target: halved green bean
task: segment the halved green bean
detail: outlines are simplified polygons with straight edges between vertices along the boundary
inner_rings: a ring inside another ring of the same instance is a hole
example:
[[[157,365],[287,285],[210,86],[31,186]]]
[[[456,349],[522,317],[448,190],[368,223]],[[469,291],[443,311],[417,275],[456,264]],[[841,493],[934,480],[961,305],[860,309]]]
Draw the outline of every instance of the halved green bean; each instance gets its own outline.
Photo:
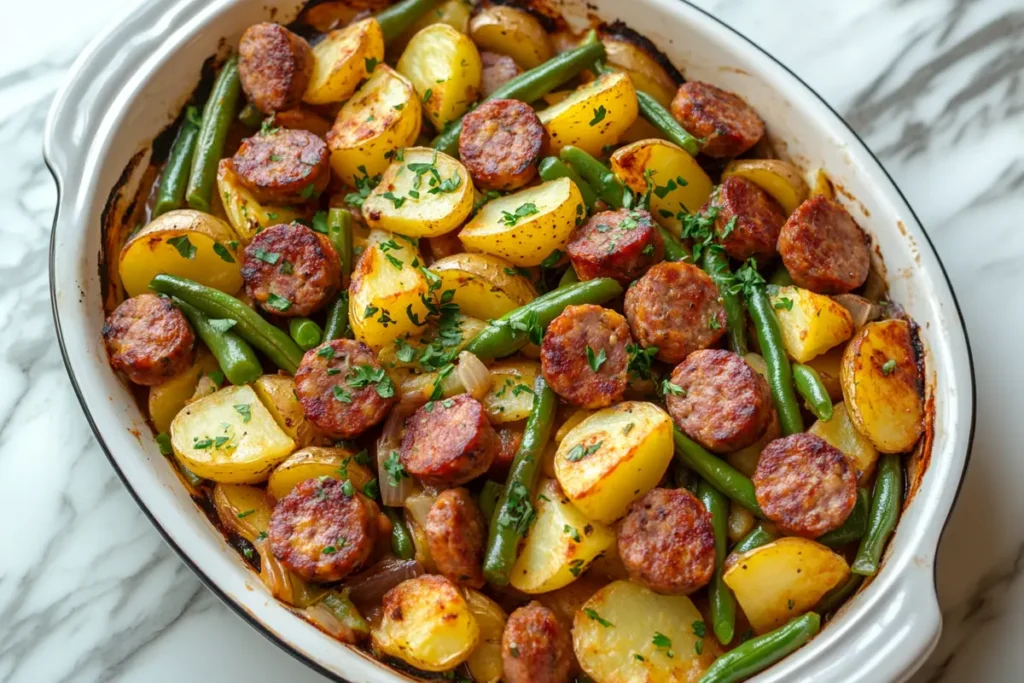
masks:
[[[564,177],[569,178],[578,188],[588,211],[592,211],[597,200],[597,194],[591,185],[583,179],[575,169],[564,163],[558,157],[546,157],[539,165],[539,174],[542,180],[549,181]]]
[[[867,531],[870,502],[870,496],[866,488],[859,488],[856,504],[848,517],[840,527],[817,538],[816,541],[833,549],[840,549],[848,544],[861,539]]]
[[[599,278],[553,290],[491,322],[472,339],[464,349],[483,359],[499,358],[514,353],[529,342],[529,331],[538,329],[542,330],[569,305],[600,304],[619,296],[623,291],[620,283],[608,278]]]
[[[197,308],[211,318],[236,320],[236,324],[232,330],[263,353],[280,368],[293,375],[304,353],[287,334],[264,319],[254,310],[235,298],[223,292],[188,279],[166,274],[159,274],[150,282],[150,288],[157,292],[176,297]]]
[[[761,350],[767,369],[767,377],[783,435],[799,433],[804,431],[803,419],[794,392],[791,366],[782,341],[781,329],[763,283],[745,287],[745,293],[748,311],[753,321]]]
[[[261,127],[265,116],[252,102],[248,102],[242,109],[238,116],[238,120],[245,126],[251,129],[257,129]]]
[[[201,123],[197,107],[189,106],[186,110],[184,118],[178,130],[166,163],[161,173],[156,202],[153,211],[153,216],[157,217],[169,211],[184,207],[185,194]]]
[[[619,209],[630,206],[632,202],[632,193],[605,164],[583,150],[570,145],[563,148],[560,154],[561,160],[577,171],[588,184],[596,191],[598,196],[613,209]]]
[[[724,563],[727,556],[729,503],[725,496],[706,481],[701,480],[698,485],[698,496],[711,516],[715,543],[715,568],[713,577],[708,587],[708,595],[710,606],[713,630],[718,641],[724,645],[730,643],[735,634],[736,602],[732,590],[723,582]]]
[[[400,36],[437,5],[440,0],[403,0],[379,12],[375,17],[383,33],[385,44]]]
[[[340,339],[349,337],[351,331],[349,321],[349,296],[347,291],[342,291],[329,308],[324,329],[324,340],[331,340]]]
[[[349,629],[359,637],[368,637],[370,629],[368,624],[351,601],[346,591],[335,591],[328,592],[319,602],[330,611],[345,627]]]
[[[880,561],[886,542],[895,528],[901,509],[903,490],[903,478],[901,458],[900,454],[885,454],[880,457],[872,497],[870,514],[867,531],[861,540],[860,546],[851,568],[852,573],[864,576],[872,576],[877,573]]]
[[[578,47],[558,55],[544,63],[508,81],[492,93],[485,101],[496,99],[515,99],[525,102],[536,101],[570,80],[592,65],[596,59],[602,58],[605,54],[604,46],[598,39],[595,31],[591,30]],[[457,154],[458,143],[462,127],[461,117],[444,128],[446,129],[431,143],[434,148],[451,155]]]
[[[210,211],[217,169],[223,154],[228,132],[236,114],[238,102],[242,90],[239,74],[237,56],[232,56],[223,66],[215,81],[209,98],[204,106],[202,120],[193,158],[186,197],[190,208],[206,212]]]
[[[299,317],[289,319],[289,332],[291,337],[301,349],[308,350],[317,346],[322,342],[324,333],[318,324],[314,321],[308,318]]]
[[[478,496],[478,505],[485,520],[489,523],[492,518],[499,499],[503,491],[503,486],[492,480],[486,479]]]
[[[662,237],[664,245],[664,256],[666,261],[672,262],[689,260],[691,255],[672,233],[660,225],[657,225],[658,230]]]
[[[718,288],[727,316],[727,329],[730,348],[736,353],[742,356],[748,352],[747,337],[747,319],[746,310],[740,293],[734,286],[735,281],[725,253],[716,245],[709,245],[704,249],[702,266],[704,270],[712,279]]]
[[[792,373],[796,390],[805,400],[812,414],[819,419],[826,421],[831,419],[833,412],[833,405],[830,397],[818,373],[814,368],[798,363],[792,363]]]
[[[757,524],[748,534],[738,541],[736,545],[733,547],[732,552],[739,554],[745,553],[765,545],[772,542],[779,537],[770,531],[762,524]]]
[[[412,559],[415,554],[415,549],[411,533],[408,528],[401,512],[393,507],[382,506],[382,510],[386,517],[390,520],[392,525],[391,544],[392,550],[395,555],[401,559],[406,560]]]
[[[812,610],[822,615],[826,615],[836,609],[847,601],[857,590],[863,582],[864,577],[856,574],[851,573],[847,580],[835,587],[825,594],[819,602]]]
[[[539,475],[543,453],[552,431],[558,400],[553,390],[548,386],[543,377],[537,377],[533,387],[534,395],[533,406],[525,427],[522,440],[514,458],[505,486],[490,522],[488,540],[484,556],[483,573],[488,582],[497,586],[507,585],[518,554],[519,542],[526,532],[533,512],[531,497]]]
[[[346,209],[338,208],[331,208],[327,215],[327,233],[329,238],[338,254],[341,264],[343,286],[347,286],[354,265],[353,258],[352,214]]]
[[[757,501],[753,484],[751,480],[723,460],[713,455],[683,433],[676,427],[673,435],[676,455],[689,467],[707,482],[756,516],[763,519],[764,515]]]
[[[701,678],[699,683],[733,683],[744,680],[765,669],[801,647],[820,631],[821,619],[817,613],[811,612],[798,617],[781,627],[744,643],[715,660]]]
[[[213,354],[226,378],[234,385],[243,385],[255,381],[262,373],[262,366],[252,347],[230,329],[219,328],[202,312],[185,301],[178,299],[175,303],[189,319],[198,335]]]

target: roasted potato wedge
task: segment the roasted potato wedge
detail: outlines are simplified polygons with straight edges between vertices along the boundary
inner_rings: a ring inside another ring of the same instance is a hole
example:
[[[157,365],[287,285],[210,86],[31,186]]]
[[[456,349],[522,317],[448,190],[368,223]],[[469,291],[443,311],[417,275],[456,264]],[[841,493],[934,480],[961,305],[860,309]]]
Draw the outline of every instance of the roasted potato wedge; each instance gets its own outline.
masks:
[[[729,454],[725,456],[728,463],[748,477],[752,476],[755,470],[762,451],[767,444],[781,436],[780,425],[777,414],[773,414],[771,422],[762,437],[752,445]]]
[[[147,407],[151,422],[159,434],[168,432],[173,419],[193,396],[200,379],[205,375],[219,371],[218,362],[205,347],[200,347],[190,367],[186,370],[157,385],[149,387]]]
[[[274,225],[293,222],[301,218],[307,217],[307,213],[293,206],[276,206],[260,204],[253,195],[238,179],[230,159],[224,159],[219,163],[217,177],[217,186],[227,219],[242,245],[247,244],[259,232]]]
[[[914,335],[909,323],[903,320],[886,320],[867,324],[847,345],[842,362],[841,381],[847,411],[858,431],[865,435],[880,453],[900,453],[910,451],[924,430],[923,380],[918,363]]]
[[[731,559],[722,578],[732,591],[757,635],[773,630],[814,607],[825,594],[849,576],[850,570],[845,559],[822,545],[807,539],[796,537],[785,537]]]
[[[377,351],[393,343],[399,336],[418,335],[425,323],[428,312],[423,300],[428,294],[427,280],[416,264],[422,264],[422,258],[416,248],[407,240],[397,236],[376,242],[371,234],[371,242],[357,262],[349,289],[350,299],[350,322],[355,338]]]
[[[383,617],[379,625],[371,631],[374,648],[419,669],[434,672],[449,670],[467,660],[480,640],[480,627],[462,593],[449,580],[437,575],[426,575],[402,582],[385,595],[383,605]]]
[[[464,0],[446,0],[429,12],[394,42],[389,48],[395,48],[395,54],[399,54],[416,34],[425,28],[437,24],[446,24],[460,33],[467,34],[472,5]]]
[[[382,63],[384,59],[384,38],[379,24],[374,18],[367,18],[329,33],[313,47],[314,67],[303,100],[309,104],[318,105],[342,102],[350,97],[378,63]]]
[[[532,282],[514,269],[508,262],[500,258],[485,254],[462,253],[440,259],[431,265],[430,270],[441,278],[442,284],[439,291],[453,290],[455,294],[453,300],[465,315],[484,320],[496,319],[536,298],[537,294]]]
[[[509,56],[522,68],[531,69],[549,60],[554,54],[552,43],[548,33],[537,19],[527,12],[510,6],[500,5],[491,5],[481,10],[469,21],[469,32],[474,43],[481,49]]]
[[[282,430],[250,386],[227,387],[187,405],[174,419],[170,428],[171,443],[175,454],[188,469],[203,478],[222,483],[258,483],[266,480],[274,468],[291,454],[296,443]]]
[[[411,237],[433,237],[452,231],[461,225],[472,210],[474,202],[474,189],[468,170],[455,158],[423,146],[404,149],[385,171],[380,182],[363,201],[362,213],[368,227],[394,232]]]
[[[425,113],[438,132],[449,122],[459,118],[479,99],[482,74],[482,63],[476,45],[464,34],[444,23],[435,23],[423,29],[412,38],[397,64],[397,70],[411,82],[421,99]]]
[[[283,431],[296,442],[297,448],[330,443],[330,439],[321,434],[306,418],[303,409],[296,396],[294,379],[288,376],[267,374],[260,377],[252,384],[254,390]]]
[[[187,278],[228,293],[235,293],[243,284],[240,265],[241,257],[238,238],[227,223],[207,213],[185,209],[171,211],[156,218],[129,239],[120,253],[119,270],[122,283],[130,298],[149,291],[153,277],[161,273]]]
[[[480,628],[480,640],[470,655],[466,663],[476,683],[499,683],[502,673],[502,662],[501,655],[502,637],[507,618],[503,609],[494,601],[476,590],[466,589],[466,601]]]
[[[677,237],[681,235],[682,225],[680,213],[694,213],[700,210],[711,194],[713,186],[709,177],[691,156],[675,144],[664,140],[649,139],[638,141],[617,150],[610,158],[612,170],[633,192],[642,193],[647,189],[646,171],[651,171],[655,190],[651,197],[651,214],[658,222]]]
[[[574,581],[596,557],[607,551],[616,540],[615,533],[605,525],[588,519],[565,497],[556,480],[546,479],[540,483],[534,502],[535,518],[511,573],[510,582],[513,588],[528,594],[546,593],[562,587]]]
[[[829,421],[817,420],[808,431],[819,436],[849,457],[857,470],[861,481],[866,480],[872,473],[879,455],[869,439],[858,431],[847,410],[844,402],[839,402],[833,406],[833,414]]]
[[[501,257],[515,265],[526,267],[539,265],[556,249],[563,250],[573,229],[585,220],[586,210],[577,186],[567,178],[560,178],[490,201],[477,214],[462,230],[459,236],[467,250],[486,253]]]
[[[217,483],[214,487],[212,497],[215,509],[222,524],[250,542],[255,543],[268,529],[273,508],[273,504],[263,489],[248,485]]]
[[[356,489],[361,491],[368,484],[376,479],[374,474],[365,463],[361,465],[356,454],[343,448],[309,447],[295,452],[273,470],[267,482],[267,492],[276,500],[280,500],[290,493],[299,483],[308,479],[328,477],[340,481],[349,480]]]
[[[723,172],[722,179],[734,175],[742,177],[759,186],[778,201],[787,216],[809,197],[809,188],[800,170],[788,162],[775,159],[745,159],[732,161]]]
[[[332,170],[348,186],[355,187],[357,177],[382,175],[397,151],[412,144],[419,134],[421,126],[421,103],[411,83],[403,76],[386,65],[380,63],[370,77],[342,107],[328,136]]]
[[[686,596],[660,595],[631,581],[615,581],[602,588],[576,613],[572,630],[574,650],[581,667],[594,680],[603,683],[676,683],[684,681],[697,681],[715,659],[715,647],[710,625],[701,631],[696,625],[703,624],[703,615]],[[698,638],[697,632],[708,634]]]
[[[672,420],[665,411],[651,403],[627,401],[596,412],[572,429],[559,444],[555,458],[556,476],[565,494],[586,517],[609,525],[624,514],[630,503],[655,487],[664,474],[673,457]]]
[[[638,106],[635,88],[630,76],[620,73],[604,74],[593,81],[582,86],[559,102],[537,114],[549,134],[551,153],[556,155],[565,146],[572,145],[598,157],[606,145],[617,143],[638,117]]]
[[[783,343],[788,355],[798,362],[804,363],[849,339],[854,331],[853,320],[848,310],[831,298],[796,286],[785,286],[769,291],[771,302],[782,331]]]
[[[515,359],[496,362],[490,368],[492,383],[491,389],[482,402],[492,424],[502,424],[526,419],[532,410],[534,399],[533,386],[536,379],[541,373],[540,363],[531,360]]]
[[[602,41],[606,51],[606,61],[608,66],[617,71],[624,72],[630,76],[637,90],[643,91],[656,99],[668,110],[679,86],[664,68],[644,50],[632,42],[613,36],[603,36]]]

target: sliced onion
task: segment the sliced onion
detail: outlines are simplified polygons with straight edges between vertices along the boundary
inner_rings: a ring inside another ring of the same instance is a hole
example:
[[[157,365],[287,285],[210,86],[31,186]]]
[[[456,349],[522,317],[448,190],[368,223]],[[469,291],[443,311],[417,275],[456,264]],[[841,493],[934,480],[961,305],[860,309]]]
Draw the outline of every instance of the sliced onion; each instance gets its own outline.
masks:
[[[414,560],[387,559],[377,563],[366,570],[348,579],[344,584],[349,592],[349,598],[361,609],[366,606],[379,604],[385,593],[404,581],[423,575],[425,570],[422,564]]]
[[[855,329],[859,330],[861,328],[869,322],[876,320],[881,316],[882,312],[881,307],[864,297],[852,294],[841,294],[833,297],[834,300],[848,310],[852,317]]]
[[[295,605],[294,600],[292,584],[289,572],[273,554],[270,550],[270,544],[265,541],[261,541],[254,544],[260,557],[261,566],[260,575],[261,580],[268,589],[273,597],[290,605]]]
[[[476,355],[467,351],[460,351],[456,373],[465,391],[479,401],[491,390],[492,382],[490,371]]]
[[[401,403],[393,409],[385,422],[381,435],[377,443],[377,460],[379,489],[381,494],[381,501],[385,506],[400,507],[404,504],[405,499],[417,489],[416,483],[407,473],[393,484],[384,463],[395,453],[400,450],[405,421],[416,408],[411,405]]]
[[[887,286],[884,273],[885,272],[884,265],[873,256],[868,276],[861,290],[863,297],[872,302],[877,302],[886,298]]]
[[[346,638],[351,634],[351,630],[345,627],[342,623],[328,608],[318,602],[317,604],[306,607],[305,612],[306,617],[327,634],[337,639],[349,642]]]

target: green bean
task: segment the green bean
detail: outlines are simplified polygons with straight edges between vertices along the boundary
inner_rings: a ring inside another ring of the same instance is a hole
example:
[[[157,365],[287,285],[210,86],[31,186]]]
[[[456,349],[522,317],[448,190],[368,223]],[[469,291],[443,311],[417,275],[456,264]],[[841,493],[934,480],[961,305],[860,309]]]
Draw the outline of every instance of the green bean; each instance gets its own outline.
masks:
[[[352,215],[347,209],[331,208],[327,215],[327,234],[340,259],[343,282],[343,286],[347,286],[353,267],[353,246]]]
[[[368,624],[351,601],[345,591],[329,591],[322,599],[320,603],[325,607],[346,627],[358,636],[367,637],[370,630]]]
[[[830,613],[847,601],[847,599],[853,595],[863,582],[864,577],[856,574],[851,573],[847,580],[835,587],[825,594],[819,602],[813,609],[813,611],[823,615]]]
[[[805,400],[809,409],[818,419],[826,421],[831,420],[833,413],[833,405],[830,397],[818,373],[814,368],[798,363],[792,363],[793,380],[797,391]]]
[[[698,485],[698,496],[711,516],[715,543],[715,570],[708,591],[713,630],[718,641],[724,645],[731,642],[735,633],[736,603],[732,591],[723,581],[724,565],[727,553],[729,504],[726,498],[716,489],[702,479]]]
[[[792,286],[794,283],[788,271],[784,265],[780,264],[773,272],[769,278],[768,284],[778,286]]]
[[[304,353],[287,334],[264,319],[254,310],[237,299],[223,292],[188,279],[166,274],[159,274],[150,282],[150,288],[158,292],[179,298],[212,318],[232,319],[237,323],[231,330],[261,351],[280,368],[293,375]]]
[[[598,278],[551,291],[491,322],[470,341],[464,349],[485,360],[506,356],[516,352],[530,341],[529,332],[541,331],[569,305],[600,304],[619,296],[623,290],[617,281],[607,278]]]
[[[248,128],[253,129],[257,129],[261,127],[264,119],[264,115],[252,102],[248,102],[242,109],[238,116],[238,121]]]
[[[804,428],[802,416],[794,392],[791,366],[782,341],[781,329],[764,286],[759,284],[746,287],[745,292],[748,310],[754,323],[762,355],[767,367],[767,375],[775,407],[779,417],[782,434],[787,435],[803,432]]]
[[[746,309],[739,292],[734,286],[734,278],[724,251],[716,245],[710,245],[704,249],[702,267],[715,283],[718,288],[727,315],[727,329],[730,348],[736,353],[742,356],[748,352],[746,328],[747,324]]]
[[[223,154],[228,132],[234,119],[241,90],[237,56],[233,56],[223,66],[215,82],[209,98],[205,105],[191,168],[186,197],[190,208],[206,212],[210,211],[217,169]]]
[[[744,643],[715,660],[701,678],[699,683],[733,683],[744,680],[765,669],[801,647],[817,634],[820,628],[821,618],[817,613],[810,612],[799,617],[781,627]]]
[[[597,198],[597,194],[591,185],[584,180],[575,169],[564,163],[558,157],[547,157],[539,164],[539,174],[542,180],[547,181],[555,180],[564,177],[569,178],[578,188],[588,211],[593,211]]]
[[[758,524],[732,548],[732,552],[739,554],[743,554],[772,542],[777,539],[777,535],[770,531],[762,524]]]
[[[871,507],[867,530],[863,537],[851,568],[852,573],[864,576],[872,576],[877,573],[881,556],[887,540],[895,528],[901,509],[903,486],[902,466],[899,454],[884,454],[880,459],[871,501]]]
[[[502,486],[493,480],[487,479],[484,483],[478,497],[478,504],[482,514],[489,524],[492,518],[498,502],[503,490]]]
[[[184,118],[178,130],[166,163],[161,174],[156,201],[153,211],[153,217],[159,216],[169,211],[183,208],[186,188],[201,124],[197,108],[190,105],[186,110]]]
[[[439,0],[402,0],[375,15],[384,37],[385,44],[389,43],[404,33],[438,4]]]
[[[676,237],[661,225],[657,225],[658,230],[662,237],[664,245],[664,256],[666,261],[672,262],[689,260],[691,256],[685,247],[678,241]]]
[[[351,330],[349,324],[349,296],[347,291],[342,291],[329,308],[324,330],[324,340],[330,340],[349,338]]]
[[[568,164],[580,174],[585,181],[589,183],[597,193],[598,197],[613,209],[621,209],[632,205],[632,193],[607,166],[585,151],[571,145],[563,148],[560,154],[561,160]]]
[[[262,366],[252,347],[229,328],[220,327],[198,309],[184,301],[177,299],[176,304],[189,319],[198,335],[209,349],[218,362],[220,368],[226,378],[234,385],[243,385],[255,381],[262,373]],[[234,320],[222,320],[216,321],[234,326]]]
[[[392,507],[382,506],[383,514],[391,521],[392,526],[391,545],[393,553],[401,559],[406,560],[412,559],[415,554],[415,549],[411,533],[408,528],[402,514],[396,509]]]
[[[840,549],[850,543],[861,539],[867,531],[868,516],[870,505],[870,496],[866,488],[859,488],[855,505],[849,516],[840,527],[824,534],[814,540],[835,550]]]
[[[580,282],[577,273],[571,263],[560,279],[557,286],[559,288],[571,286]]]
[[[194,489],[198,489],[204,482],[204,480],[189,469],[174,456],[175,463],[179,472],[187,484]]]
[[[764,515],[759,506],[751,480],[727,463],[711,454],[675,427],[674,438],[676,455],[689,467],[707,482],[756,516],[763,519]]]
[[[484,575],[488,582],[497,586],[504,586],[508,584],[511,571],[517,557],[520,538],[525,535],[533,514],[531,496],[539,475],[543,453],[551,434],[558,400],[555,394],[542,377],[538,377],[533,386],[534,396],[532,409],[526,424],[522,440],[513,461],[505,486],[490,522],[488,539],[483,566]]]
[[[595,60],[603,57],[605,53],[604,46],[598,39],[595,31],[591,30],[577,48],[560,54],[540,65],[508,81],[493,92],[485,101],[497,99],[515,99],[525,102],[534,102],[575,77],[593,64]],[[451,155],[456,155],[462,127],[461,118],[448,125],[432,144],[434,148]]]
[[[317,346],[322,342],[324,333],[318,324],[309,318],[299,317],[289,319],[289,332],[291,337],[301,349],[308,350]]]

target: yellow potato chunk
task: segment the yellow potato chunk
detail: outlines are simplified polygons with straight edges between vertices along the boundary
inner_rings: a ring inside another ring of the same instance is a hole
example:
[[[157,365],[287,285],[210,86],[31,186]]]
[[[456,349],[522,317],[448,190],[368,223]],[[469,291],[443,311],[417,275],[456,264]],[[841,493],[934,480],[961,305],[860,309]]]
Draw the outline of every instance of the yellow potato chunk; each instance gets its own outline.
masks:
[[[259,232],[274,225],[288,223],[304,218],[307,214],[294,206],[274,206],[260,204],[253,195],[238,179],[230,159],[222,159],[218,166],[217,181],[218,190],[228,221],[242,244],[247,244]]]
[[[535,380],[541,373],[540,363],[531,360],[515,359],[496,362],[490,368],[492,383],[490,392],[485,396],[482,402],[491,424],[502,424],[526,419],[532,411],[534,399],[533,388]]]
[[[769,292],[770,299],[782,331],[783,343],[788,355],[798,362],[804,363],[849,339],[854,331],[853,320],[848,310],[831,298],[796,286],[785,286]]]
[[[151,422],[159,434],[168,432],[172,421],[177,414],[194,395],[200,379],[206,375],[220,370],[216,360],[205,347],[200,347],[191,366],[186,370],[149,389],[148,396],[148,410]]]
[[[503,633],[507,618],[503,609],[495,602],[478,591],[466,588],[466,600],[470,610],[480,627],[480,641],[469,657],[466,663],[476,683],[499,683],[502,673],[501,646]]]
[[[350,299],[349,318],[355,338],[377,351],[394,342],[398,337],[419,334],[428,314],[423,298],[428,295],[428,285],[425,277],[416,264],[422,264],[422,258],[416,248],[406,239],[396,236],[380,241],[372,241],[372,234],[371,241],[357,263],[349,289]]]
[[[635,87],[628,74],[612,73],[601,76],[595,80],[582,86],[558,103],[538,113],[538,117],[548,131],[552,154],[557,154],[565,146],[575,146],[595,156],[600,155],[605,146],[617,143],[638,117],[638,106]]]
[[[213,491],[213,499],[214,507],[222,524],[252,543],[256,543],[258,538],[268,530],[272,511],[272,503],[263,489],[248,485],[217,483]]]
[[[762,188],[780,204],[787,216],[793,212],[809,196],[809,188],[799,169],[789,162],[773,159],[749,159],[732,161],[726,168],[722,175],[723,180],[727,177],[734,175],[745,178]]]
[[[536,298],[537,294],[532,282],[514,269],[511,264],[498,257],[485,254],[462,253],[442,258],[431,265],[430,270],[441,278],[442,284],[439,291],[455,291],[453,301],[465,315],[484,320],[496,319]]]
[[[377,64],[384,61],[384,38],[379,24],[374,18],[367,18],[329,33],[313,47],[314,67],[303,99],[306,103],[317,105],[341,102],[350,97],[356,90],[359,84]]]
[[[423,29],[412,38],[398,62],[397,69],[412,83],[421,99],[425,113],[436,129],[440,131],[449,122],[461,117],[479,97],[482,75],[482,62],[476,46],[470,38],[445,23],[437,23]]]
[[[292,377],[281,375],[262,375],[252,385],[260,399],[283,431],[296,442],[297,447],[302,448],[316,444],[329,443],[330,439],[321,434],[307,419],[295,392],[295,383]]]
[[[866,480],[874,470],[875,465],[878,458],[878,453],[869,439],[858,431],[847,410],[844,401],[834,405],[832,418],[827,421],[817,420],[808,431],[819,436],[849,457],[857,470],[861,481]]]
[[[343,448],[307,447],[294,453],[274,469],[267,482],[267,492],[276,500],[284,499],[300,482],[310,479],[327,477],[340,481],[351,481],[356,490],[361,490],[370,482],[376,480],[373,472],[364,464],[359,463],[355,453]]]
[[[572,429],[559,443],[555,459],[555,474],[565,494],[587,518],[609,524],[624,515],[630,503],[655,487],[664,474],[673,457],[672,420],[665,411],[651,403],[628,401],[596,412]]]
[[[656,99],[668,110],[679,87],[663,67],[645,51],[634,43],[611,36],[605,36],[601,40],[605,47],[607,65],[615,70],[624,72],[630,76],[637,90],[643,91]]]
[[[548,33],[536,18],[523,10],[503,5],[491,5],[478,12],[469,22],[469,31],[473,41],[480,49],[509,56],[522,68],[531,69],[549,60],[554,54],[552,43]]]
[[[402,51],[412,38],[423,29],[435,24],[446,24],[460,33],[467,34],[470,15],[472,6],[464,0],[447,0],[429,12],[401,36],[395,40],[392,46],[398,52]]]

